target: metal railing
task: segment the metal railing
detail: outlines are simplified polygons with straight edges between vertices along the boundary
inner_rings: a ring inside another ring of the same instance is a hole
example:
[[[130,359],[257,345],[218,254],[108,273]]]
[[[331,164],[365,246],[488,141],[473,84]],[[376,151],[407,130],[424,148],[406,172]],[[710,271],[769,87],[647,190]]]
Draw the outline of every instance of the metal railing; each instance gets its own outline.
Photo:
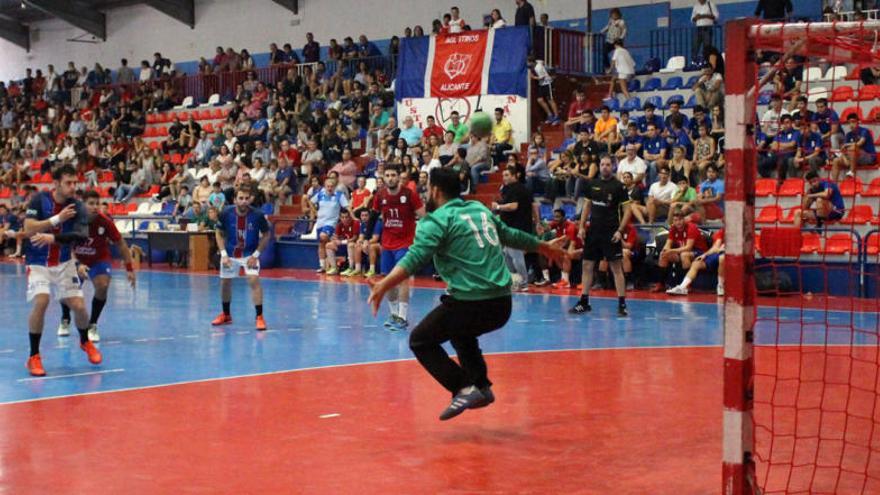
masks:
[[[597,33],[587,33],[579,31],[557,28],[537,26],[534,30],[533,39],[533,47],[536,58],[544,60],[546,66],[558,73],[565,74],[594,74],[603,72],[603,36]]]
[[[865,20],[876,20],[880,19],[880,10],[876,9],[870,9],[872,10],[854,11],[842,12],[823,15],[823,20],[827,22],[840,21],[856,21],[856,15],[860,13],[865,16]]]
[[[702,53],[695,53],[695,43],[702,29],[697,27],[686,27],[684,28],[670,28],[654,29],[650,31],[650,57],[660,59],[661,66],[665,66],[669,59],[675,56],[683,56],[688,63],[694,62],[695,54],[698,59],[702,59]],[[709,27],[711,32],[710,43],[720,51],[724,51],[724,33],[723,26],[716,25]]]

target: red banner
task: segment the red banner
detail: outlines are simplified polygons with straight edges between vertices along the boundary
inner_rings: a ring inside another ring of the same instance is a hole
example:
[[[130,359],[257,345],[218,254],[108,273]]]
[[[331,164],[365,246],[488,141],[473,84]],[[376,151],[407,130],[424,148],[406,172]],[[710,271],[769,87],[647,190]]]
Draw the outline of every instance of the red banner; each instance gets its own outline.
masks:
[[[436,36],[431,78],[431,97],[458,97],[475,96],[481,94],[483,66],[487,45],[488,31],[484,30]]]

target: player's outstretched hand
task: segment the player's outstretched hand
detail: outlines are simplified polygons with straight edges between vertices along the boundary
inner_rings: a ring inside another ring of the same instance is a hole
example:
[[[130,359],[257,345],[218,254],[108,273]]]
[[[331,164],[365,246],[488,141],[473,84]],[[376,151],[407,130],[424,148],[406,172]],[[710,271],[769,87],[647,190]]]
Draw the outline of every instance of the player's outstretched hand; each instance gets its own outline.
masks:
[[[55,242],[55,238],[54,235],[45,233],[36,233],[29,238],[30,242],[36,247],[42,247],[46,246]]]
[[[74,204],[70,204],[61,210],[58,216],[62,222],[66,221],[76,216],[77,212]]]
[[[385,293],[384,285],[380,282],[378,283],[372,279],[367,279],[367,282],[370,287],[370,294],[368,298],[368,304],[370,305],[374,318],[377,314]]]
[[[548,242],[541,242],[538,247],[538,253],[552,261],[560,264],[567,256],[567,252],[560,247],[565,241],[567,237],[561,237]]]

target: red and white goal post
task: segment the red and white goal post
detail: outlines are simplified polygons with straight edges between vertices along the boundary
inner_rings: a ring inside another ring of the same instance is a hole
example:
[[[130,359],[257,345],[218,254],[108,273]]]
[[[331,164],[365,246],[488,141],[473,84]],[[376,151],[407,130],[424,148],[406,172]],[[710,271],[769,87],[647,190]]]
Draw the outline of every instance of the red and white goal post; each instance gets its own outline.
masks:
[[[803,233],[818,237],[815,250],[801,246],[801,232],[785,224],[801,211],[786,200],[801,202],[803,195],[785,199],[779,190],[757,200],[780,214],[770,225],[756,223],[756,185],[758,181],[758,159],[756,146],[758,102],[768,83],[756,54],[761,51],[782,54],[776,65],[781,70],[784,59],[794,55],[806,70],[846,65],[849,69],[880,65],[880,21],[800,23],[761,23],[754,19],[732,21],[726,25],[725,121],[725,264],[723,438],[723,494],[728,495],[833,493],[880,494],[880,325],[877,321],[877,301],[864,297],[865,267],[879,262],[876,252],[869,260],[867,247],[876,217],[865,222],[853,217],[855,206],[873,203],[875,215],[880,213],[880,196],[871,197],[858,177],[848,178],[853,184],[836,183],[846,191],[847,218]],[[807,265],[815,268],[825,288],[847,279],[859,287],[836,298],[827,297],[830,289],[814,298],[798,293],[762,300],[759,310],[755,269],[790,270],[799,278]],[[879,94],[872,100],[855,78],[832,73],[832,78],[806,77],[802,93],[808,96],[813,110],[820,84],[830,98],[837,86],[854,86],[852,99],[835,102],[845,133],[848,112],[876,116],[872,126],[876,138],[880,129]],[[797,241],[793,253],[758,253],[760,229],[795,233]],[[843,152],[825,143],[829,163]],[[818,170],[822,178],[832,174],[827,163]],[[849,249],[838,244],[852,236]],[[858,181],[858,190],[848,188]]]

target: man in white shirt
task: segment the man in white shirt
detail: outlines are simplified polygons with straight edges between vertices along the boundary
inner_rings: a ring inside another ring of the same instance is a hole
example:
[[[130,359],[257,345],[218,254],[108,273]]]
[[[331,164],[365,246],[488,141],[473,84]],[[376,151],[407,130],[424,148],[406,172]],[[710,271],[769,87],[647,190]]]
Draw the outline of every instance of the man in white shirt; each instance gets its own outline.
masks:
[[[614,45],[615,49],[611,58],[611,70],[615,74],[615,78],[609,88],[608,98],[614,97],[615,85],[618,85],[625,98],[629,99],[630,95],[627,88],[628,80],[632,78],[635,74],[635,62],[630,53],[623,46],[623,40],[617,40]]]
[[[459,7],[455,6],[450,9],[451,19],[449,23],[449,34],[455,34],[464,31],[464,20],[460,16]]]
[[[780,123],[782,115],[790,115],[789,111],[783,107],[782,99],[780,95],[774,94],[771,98],[770,104],[768,109],[761,118],[761,128],[768,140],[772,140],[777,134],[780,128]]]
[[[647,206],[640,207],[648,214],[648,223],[654,223],[659,216],[664,216],[668,215],[670,205],[674,195],[677,191],[677,186],[670,181],[670,172],[668,168],[664,167],[658,171],[658,181],[651,185],[648,193]]]
[[[618,162],[617,173],[617,179],[623,182],[623,173],[629,172],[633,176],[633,181],[637,184],[643,183],[647,169],[647,165],[642,158],[637,156],[637,146],[634,144],[627,144],[625,150],[627,155]]]
[[[714,71],[710,64],[705,64],[702,69],[702,74],[693,88],[695,95],[697,104],[708,110],[715,106],[723,104],[724,93],[723,78],[721,74]]]
[[[691,60],[695,60],[702,55],[702,50],[712,45],[714,26],[719,18],[718,11],[713,2],[709,0],[698,0],[693,8],[691,18],[697,29],[694,35]]]

